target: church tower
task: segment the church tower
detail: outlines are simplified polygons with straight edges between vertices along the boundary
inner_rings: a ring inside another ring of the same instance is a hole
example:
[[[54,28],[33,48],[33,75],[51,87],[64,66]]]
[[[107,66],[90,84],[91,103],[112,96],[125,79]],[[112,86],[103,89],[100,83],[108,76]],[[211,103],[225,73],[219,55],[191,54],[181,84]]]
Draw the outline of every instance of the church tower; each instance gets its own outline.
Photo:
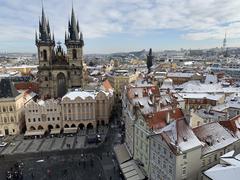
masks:
[[[51,36],[49,22],[46,18],[44,10],[43,6],[42,9],[42,16],[40,21],[39,19],[39,38],[37,33],[37,31],[35,36],[36,45],[38,49],[38,52],[39,66],[49,66],[51,63],[54,50],[55,43],[54,36],[55,35]]]
[[[51,81],[52,77],[52,73],[50,70],[50,68],[53,62],[55,42],[54,37],[54,35],[51,36],[49,21],[47,19],[45,15],[44,9],[42,6],[42,13],[41,20],[39,20],[39,33],[36,32],[35,37],[35,42],[37,47],[38,53],[38,58],[39,62],[38,73],[39,93],[41,97],[46,98],[53,96],[53,85],[49,83]]]
[[[76,19],[75,14],[73,8],[72,9],[71,19],[69,23],[68,33],[65,34],[65,44],[67,48],[67,54],[65,54],[61,46],[61,42],[57,42],[57,46],[55,49],[55,42],[54,35],[50,33],[50,26],[48,21],[45,15],[44,8],[42,8],[42,16],[39,22],[39,33],[36,32],[36,44],[38,51],[38,57],[39,61],[38,72],[39,94],[42,99],[55,98],[61,97],[65,95],[69,89],[78,88],[83,87],[83,54],[82,50],[84,43],[82,34],[79,29],[79,24]]]
[[[70,81],[71,87],[82,87],[83,85],[83,51],[82,49],[84,45],[83,36],[81,31],[80,33],[79,24],[79,23],[75,16],[75,13],[73,8],[72,6],[71,19],[70,21],[69,19],[68,28],[68,33],[65,34],[65,44],[67,48],[67,57],[69,65],[72,70],[70,73]]]

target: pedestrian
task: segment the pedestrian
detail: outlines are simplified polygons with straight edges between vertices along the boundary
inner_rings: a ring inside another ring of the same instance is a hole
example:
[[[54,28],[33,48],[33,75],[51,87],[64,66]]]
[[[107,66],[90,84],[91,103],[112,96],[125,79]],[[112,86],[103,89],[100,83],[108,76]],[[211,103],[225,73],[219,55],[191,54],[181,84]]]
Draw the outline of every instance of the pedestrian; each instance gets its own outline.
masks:
[[[34,173],[32,171],[31,176],[33,180],[34,178]]]

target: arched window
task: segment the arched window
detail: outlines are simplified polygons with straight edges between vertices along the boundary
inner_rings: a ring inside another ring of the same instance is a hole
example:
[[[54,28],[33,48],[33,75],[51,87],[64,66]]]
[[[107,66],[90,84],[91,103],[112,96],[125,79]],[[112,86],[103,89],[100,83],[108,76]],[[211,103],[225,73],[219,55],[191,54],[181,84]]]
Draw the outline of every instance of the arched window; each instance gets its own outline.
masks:
[[[45,50],[43,50],[43,60],[46,61],[47,61],[47,51]]]
[[[75,49],[73,49],[72,52],[73,59],[77,59],[77,50]]]
[[[14,122],[14,118],[12,116],[11,118],[11,122]]]

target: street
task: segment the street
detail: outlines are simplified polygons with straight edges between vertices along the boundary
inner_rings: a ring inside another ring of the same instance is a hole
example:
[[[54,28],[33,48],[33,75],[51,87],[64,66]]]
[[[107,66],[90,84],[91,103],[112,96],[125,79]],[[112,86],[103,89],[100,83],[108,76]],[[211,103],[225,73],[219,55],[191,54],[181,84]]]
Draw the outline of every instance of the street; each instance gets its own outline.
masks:
[[[63,143],[61,146],[61,151],[57,148],[52,150],[46,151],[33,151],[36,149],[41,149],[40,147],[38,148],[32,145],[28,145],[29,141],[36,141],[34,140],[30,140],[24,141],[25,146],[23,145],[24,152],[20,153],[16,153],[4,154],[5,157],[1,156],[0,163],[0,177],[6,177],[6,172],[11,170],[16,162],[23,162],[23,179],[26,180],[71,180],[113,180],[120,180],[118,167],[117,162],[114,156],[113,149],[114,144],[121,142],[119,138],[119,134],[121,133],[121,128],[116,124],[119,124],[120,119],[115,118],[109,125],[109,130],[106,136],[106,140],[102,143],[97,146],[90,146],[82,149],[80,145],[79,148],[67,148]],[[65,137],[64,143],[68,138],[70,143],[73,141],[72,137]],[[21,151],[21,145],[17,145],[19,146],[15,150],[20,148]],[[43,141],[50,141],[48,138]],[[42,141],[41,138],[37,140]],[[74,137],[74,140],[78,139]],[[25,149],[27,145],[28,149]],[[44,146],[48,147],[47,145]]]

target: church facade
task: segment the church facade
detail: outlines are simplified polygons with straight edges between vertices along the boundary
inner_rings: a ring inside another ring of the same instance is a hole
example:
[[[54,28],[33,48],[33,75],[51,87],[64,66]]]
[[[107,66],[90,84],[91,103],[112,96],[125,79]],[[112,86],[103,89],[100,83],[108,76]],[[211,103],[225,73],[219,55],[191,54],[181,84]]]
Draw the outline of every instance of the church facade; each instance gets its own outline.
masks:
[[[74,10],[72,8],[71,19],[68,24],[68,32],[65,33],[65,44],[67,49],[67,53],[64,52],[60,42],[58,43],[56,48],[54,35],[55,34],[51,33],[49,22],[45,15],[44,9],[42,9],[42,16],[39,22],[39,33],[36,32],[36,44],[38,52],[38,58],[39,62],[38,73],[39,93],[42,99],[56,98],[61,97],[67,93],[68,89],[81,88],[83,85],[83,51],[82,51],[84,44],[82,32],[80,32],[79,25],[78,21],[75,16]]]

